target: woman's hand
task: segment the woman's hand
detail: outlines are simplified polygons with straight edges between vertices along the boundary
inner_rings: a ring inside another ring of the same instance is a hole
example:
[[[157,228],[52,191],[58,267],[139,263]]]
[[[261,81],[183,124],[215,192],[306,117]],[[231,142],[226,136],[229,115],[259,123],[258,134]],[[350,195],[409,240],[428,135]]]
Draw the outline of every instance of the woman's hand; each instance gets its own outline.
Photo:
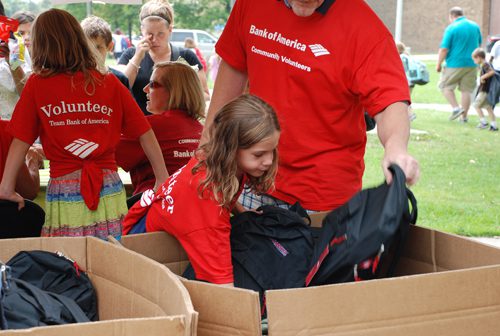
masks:
[[[136,51],[135,55],[142,61],[146,53],[150,51],[151,45],[149,40],[146,36],[139,41],[139,42],[136,47]]]
[[[16,192],[14,191],[10,191],[4,190],[0,187],[0,199],[5,200],[11,201],[17,203],[18,203],[18,209],[21,210],[24,206],[25,205],[24,198]]]

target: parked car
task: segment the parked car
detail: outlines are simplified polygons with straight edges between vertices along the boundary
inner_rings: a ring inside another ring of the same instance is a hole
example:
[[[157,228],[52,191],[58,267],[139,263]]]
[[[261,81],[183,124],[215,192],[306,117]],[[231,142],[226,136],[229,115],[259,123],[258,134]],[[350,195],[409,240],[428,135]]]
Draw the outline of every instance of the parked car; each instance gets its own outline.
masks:
[[[492,36],[488,36],[487,45],[486,43],[486,48],[487,52],[490,52],[494,44],[498,41],[500,41],[500,35],[490,35]]]
[[[207,61],[209,57],[215,53],[215,43],[217,42],[217,38],[207,32],[202,30],[188,29],[173,29],[170,40],[173,45],[180,47],[184,47],[184,43],[185,39],[189,37],[193,39]]]

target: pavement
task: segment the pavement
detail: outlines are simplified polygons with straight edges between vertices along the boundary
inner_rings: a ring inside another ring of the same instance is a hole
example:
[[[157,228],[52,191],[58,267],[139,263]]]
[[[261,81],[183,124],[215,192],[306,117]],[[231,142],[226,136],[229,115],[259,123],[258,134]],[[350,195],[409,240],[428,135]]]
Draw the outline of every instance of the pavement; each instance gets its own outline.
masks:
[[[412,103],[412,107],[417,110],[422,109],[426,109],[439,111],[444,112],[451,114],[451,106],[447,104],[432,104],[416,103]],[[494,110],[495,114],[500,117],[500,104],[497,104],[497,105]],[[468,112],[468,115],[477,115],[477,113],[475,109],[471,106],[471,107]]]
[[[468,238],[485,244],[494,246],[498,248],[500,248],[500,237],[468,237]]]

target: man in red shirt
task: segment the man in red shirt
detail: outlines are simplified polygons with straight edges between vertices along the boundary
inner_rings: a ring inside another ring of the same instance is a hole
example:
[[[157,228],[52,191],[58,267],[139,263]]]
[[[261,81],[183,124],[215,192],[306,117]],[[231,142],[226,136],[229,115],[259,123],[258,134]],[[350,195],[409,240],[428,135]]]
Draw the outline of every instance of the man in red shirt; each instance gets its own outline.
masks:
[[[405,172],[409,184],[415,183],[419,176],[419,164],[407,151],[409,128],[407,110],[410,99],[406,78],[392,35],[363,0],[238,0],[234,7],[225,29],[215,48],[222,59],[209,110],[205,130],[212,122],[215,112],[225,103],[242,93],[248,81],[250,92],[262,98],[276,109],[282,125],[282,135],[279,146],[280,162],[275,191],[265,196],[244,195],[240,200],[246,208],[254,208],[263,203],[272,203],[286,206],[298,201],[308,210],[330,210],[343,204],[362,187],[366,133],[363,111],[367,111],[377,121],[379,138],[385,150],[382,165],[387,182],[392,180],[387,166],[396,162]],[[204,141],[208,135],[204,130]]]

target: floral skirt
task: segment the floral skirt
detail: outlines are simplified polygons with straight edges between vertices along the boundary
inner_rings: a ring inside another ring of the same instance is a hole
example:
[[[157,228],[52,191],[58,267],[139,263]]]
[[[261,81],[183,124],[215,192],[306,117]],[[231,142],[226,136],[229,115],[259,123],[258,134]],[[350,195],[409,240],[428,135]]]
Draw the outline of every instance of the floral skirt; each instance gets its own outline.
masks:
[[[105,240],[110,235],[118,239],[121,237],[122,221],[128,210],[126,203],[126,193],[118,173],[110,170],[104,170],[103,185],[101,190],[98,208],[94,211],[90,210],[85,203],[80,192],[81,170],[79,170],[64,176],[50,179],[47,187],[45,213],[46,211],[46,219],[42,231],[42,236],[58,237],[63,236],[69,237],[88,236],[94,236]]]

